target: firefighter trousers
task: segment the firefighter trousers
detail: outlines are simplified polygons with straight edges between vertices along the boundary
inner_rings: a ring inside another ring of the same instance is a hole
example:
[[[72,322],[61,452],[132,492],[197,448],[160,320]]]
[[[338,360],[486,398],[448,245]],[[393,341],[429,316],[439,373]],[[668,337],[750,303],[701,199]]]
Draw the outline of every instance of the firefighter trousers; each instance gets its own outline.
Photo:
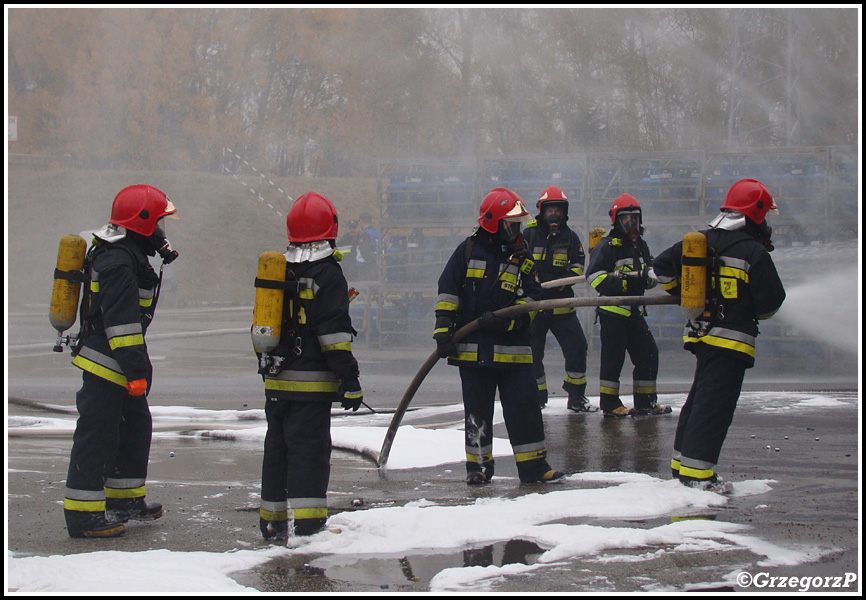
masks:
[[[713,467],[717,464],[721,449],[733,418],[748,363],[732,351],[716,348],[703,343],[695,343],[692,349],[697,358],[694,380],[689,393],[680,413],[674,440],[674,471],[679,467],[680,475],[699,479],[707,479],[713,476]]]
[[[131,396],[124,387],[87,372],[83,372],[83,385],[75,397],[79,416],[74,434],[67,477],[64,507],[68,510],[95,512],[104,510],[105,498],[135,498],[144,496],[152,432],[152,420],[146,396]]]
[[[555,316],[552,311],[539,311],[530,325],[531,343],[533,358],[533,369],[540,399],[546,400],[547,384],[543,362],[548,331],[552,332],[561,348],[565,363],[566,375],[562,387],[570,396],[581,397],[585,395],[586,385],[587,341],[579,320],[575,312]]]
[[[293,510],[296,531],[302,521],[324,521],[327,517],[327,491],[329,482],[331,446],[330,425],[331,404],[329,395],[328,400],[300,401],[267,399],[265,410],[268,427],[264,443],[262,471],[262,509],[259,514],[266,520],[287,520],[287,504]]]
[[[483,467],[493,468],[493,423],[495,396],[498,388],[505,423],[521,481],[534,481],[551,469],[546,460],[546,447],[541,409],[536,401],[536,388],[531,369],[526,368],[492,368],[460,367],[465,419],[466,471],[479,470]]]
[[[600,408],[606,412],[613,410],[623,405],[619,393],[620,376],[627,352],[633,366],[633,393],[635,410],[649,408],[657,402],[657,378],[659,359],[658,349],[644,317],[619,318],[599,313],[601,351],[600,362]]]

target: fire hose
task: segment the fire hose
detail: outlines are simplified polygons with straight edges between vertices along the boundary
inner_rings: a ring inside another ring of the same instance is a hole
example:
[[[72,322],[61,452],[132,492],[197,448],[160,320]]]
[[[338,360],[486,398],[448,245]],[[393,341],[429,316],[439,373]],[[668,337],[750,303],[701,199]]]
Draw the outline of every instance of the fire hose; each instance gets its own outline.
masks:
[[[562,298],[528,302],[503,308],[493,312],[495,316],[502,318],[511,318],[527,312],[547,310],[566,307],[580,307],[609,305],[634,306],[680,304],[679,298],[665,295],[653,295],[655,296],[592,297]],[[438,352],[434,351],[425,361],[411,382],[397,407],[387,431],[377,460],[379,469],[385,468],[397,430],[410,403],[421,384],[439,359]],[[481,319],[476,319],[457,330],[451,340],[456,343],[461,339],[479,329]],[[556,285],[562,285],[563,280],[556,280]],[[583,276],[572,279],[584,280]]]

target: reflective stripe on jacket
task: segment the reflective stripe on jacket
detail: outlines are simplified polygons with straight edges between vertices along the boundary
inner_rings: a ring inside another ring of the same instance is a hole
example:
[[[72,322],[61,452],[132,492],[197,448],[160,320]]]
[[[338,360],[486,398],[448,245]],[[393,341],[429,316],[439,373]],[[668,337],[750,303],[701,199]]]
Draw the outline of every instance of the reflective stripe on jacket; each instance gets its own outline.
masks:
[[[94,251],[89,273],[90,289],[82,304],[81,312],[90,329],[82,333],[83,339],[72,362],[76,366],[97,376],[122,386],[128,382],[140,379],[150,380],[152,370],[145,341],[145,332],[153,317],[155,307],[153,303],[159,279],[142,250],[128,237],[113,243],[106,243]]]
[[[466,261],[465,251],[468,240],[464,240],[453,253],[439,278],[437,303],[435,309],[436,317],[448,317],[453,321],[457,330],[485,313],[540,298],[541,288],[537,280],[534,266],[524,260],[512,256],[508,249],[499,244],[486,232],[479,231],[472,238],[471,253]],[[492,366],[506,368],[522,367],[531,368],[532,362],[529,328],[530,315],[524,314],[509,321],[505,331],[477,330],[464,338],[457,344],[457,353],[448,358],[449,364],[464,366]],[[521,267],[530,272],[521,272]]]
[[[283,303],[283,316],[280,341],[271,355],[283,358],[280,373],[265,375],[266,398],[277,400],[313,400],[336,401],[341,384],[350,391],[360,388],[358,383],[359,371],[357,362],[352,353],[352,340],[355,334],[349,314],[348,286],[339,264],[333,256],[311,262],[287,263],[287,280],[295,280],[303,284],[297,295],[287,291]]]
[[[758,321],[769,318],[778,311],[787,295],[770,254],[756,238],[744,238],[743,231],[736,230],[710,229],[702,232],[707,236],[708,249],[716,248],[723,250],[719,258],[718,282],[712,272],[707,272],[708,300],[717,299],[722,307],[715,316],[708,310],[684,329],[684,347],[689,348],[698,342],[740,353],[750,365],[754,363]],[[654,270],[664,290],[676,297],[680,294],[679,282],[682,268],[682,242],[678,242],[657,256],[654,265]]]
[[[586,270],[588,284],[602,296],[620,296],[635,295],[627,292],[625,278],[615,276],[615,273],[639,272],[653,265],[653,258],[645,241],[640,237],[634,245],[630,239],[609,235],[600,240],[590,253],[590,260]],[[598,306],[598,312],[625,318],[642,316],[645,312],[641,306],[612,306]]]

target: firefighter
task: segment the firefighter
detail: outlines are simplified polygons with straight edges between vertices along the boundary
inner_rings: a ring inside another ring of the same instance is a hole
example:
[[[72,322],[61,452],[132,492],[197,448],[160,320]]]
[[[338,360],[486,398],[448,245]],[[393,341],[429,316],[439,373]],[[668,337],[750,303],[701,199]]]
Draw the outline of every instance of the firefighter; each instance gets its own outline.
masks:
[[[528,313],[508,320],[492,314],[496,310],[538,298],[541,290],[529,252],[521,234],[522,224],[528,214],[518,194],[504,188],[495,188],[485,197],[480,205],[479,228],[458,246],[448,261],[439,279],[434,336],[439,356],[459,368],[462,385],[465,420],[466,482],[471,485],[490,483],[494,473],[492,434],[495,396],[498,388],[506,426],[516,462],[521,483],[550,482],[561,479],[564,474],[551,468],[546,459],[546,448],[541,410],[536,399],[536,388],[533,376]],[[480,328],[455,344],[452,338],[455,330],[480,317]]]
[[[733,418],[746,370],[754,365],[758,320],[767,319],[777,312],[787,296],[770,254],[773,249],[770,228],[766,220],[767,212],[777,209],[773,196],[760,181],[744,179],[734,183],[727,192],[719,214],[709,224],[709,229],[701,232],[706,236],[707,254],[711,258],[707,276],[706,311],[688,322],[684,334],[684,347],[695,355],[697,363],[692,386],[680,413],[674,441],[672,472],[684,485],[723,492],[731,487],[714,472],[722,446]],[[662,288],[672,295],[679,296],[683,242],[678,242],[660,254],[653,265]]]
[[[358,363],[353,355],[351,342],[355,334],[349,314],[348,286],[334,252],[338,229],[338,213],[330,201],[316,192],[308,192],[296,199],[287,216],[288,248],[286,254],[285,289],[282,306],[282,325],[279,341],[264,362],[262,354],[257,351],[265,386],[267,430],[264,445],[260,515],[260,528],[265,539],[285,539],[288,535],[288,508],[293,510],[293,533],[297,536],[312,535],[323,529],[326,522],[331,447],[330,428],[331,404],[339,401],[345,410],[357,411],[363,402]]]
[[[166,265],[177,257],[165,236],[164,217],[176,218],[176,209],[165,193],[150,185],[134,185],[122,189],[113,201],[109,223],[96,232],[85,262],[85,288],[80,310],[81,330],[72,363],[82,370],[83,385],[75,397],[79,415],[73,439],[64,500],[64,513],[68,534],[72,537],[117,537],[124,533],[124,523],[131,519],[149,521],[160,518],[163,513],[162,504],[145,502],[145,485],[152,433],[152,421],[147,399],[152,383],[152,368],[145,342],[146,331],[153,318],[160,289],[161,275],[156,274],[147,257],[159,254]]]
[[[601,355],[600,362],[600,407],[605,417],[624,417],[634,415],[655,415],[671,413],[671,408],[657,404],[658,348],[645,320],[646,311],[644,306],[611,306],[599,306],[596,312],[600,328]],[[592,250],[587,271],[587,281],[601,296],[643,296],[644,292],[657,284],[652,272],[653,257],[643,237],[642,213],[639,201],[625,192],[616,198],[610,210],[611,230]],[[620,375],[627,352],[633,365],[633,409],[626,408],[620,398]]]
[[[534,373],[536,380],[539,404],[543,409],[548,399],[548,389],[543,361],[548,330],[552,332],[559,343],[565,360],[565,379],[561,387],[568,393],[567,409],[577,412],[596,412],[598,408],[591,405],[585,395],[587,382],[586,377],[587,342],[574,306],[536,312],[530,326]],[[560,188],[552,186],[543,191],[537,203],[538,214],[523,232],[537,269],[539,279],[542,283],[563,278],[584,275],[585,253],[578,234],[568,226],[568,198]],[[553,288],[543,289],[541,300],[574,297],[573,285],[564,285]]]

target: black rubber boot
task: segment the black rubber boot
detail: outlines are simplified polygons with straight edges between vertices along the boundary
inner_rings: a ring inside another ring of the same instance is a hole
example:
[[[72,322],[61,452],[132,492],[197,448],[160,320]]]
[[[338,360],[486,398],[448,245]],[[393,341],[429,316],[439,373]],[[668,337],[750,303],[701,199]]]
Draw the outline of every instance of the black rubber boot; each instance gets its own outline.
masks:
[[[584,396],[569,395],[569,398],[567,404],[567,409],[576,412],[585,412],[589,413],[598,412],[599,408],[590,404],[588,399]]]
[[[149,521],[159,519],[163,514],[163,506],[159,503],[147,503],[143,496],[137,498],[115,499],[106,499],[106,517],[110,520],[118,522],[125,523],[130,520],[136,520]]]
[[[125,531],[124,524],[108,520],[104,512],[94,512],[74,511],[65,509],[64,514],[69,536],[73,538],[110,538],[122,536]]]
[[[260,517],[260,529],[265,540],[286,540],[288,537],[288,520],[276,521],[269,521]]]
[[[294,536],[310,536],[324,530],[327,519],[325,518],[311,518],[309,519],[295,519],[293,523]]]

